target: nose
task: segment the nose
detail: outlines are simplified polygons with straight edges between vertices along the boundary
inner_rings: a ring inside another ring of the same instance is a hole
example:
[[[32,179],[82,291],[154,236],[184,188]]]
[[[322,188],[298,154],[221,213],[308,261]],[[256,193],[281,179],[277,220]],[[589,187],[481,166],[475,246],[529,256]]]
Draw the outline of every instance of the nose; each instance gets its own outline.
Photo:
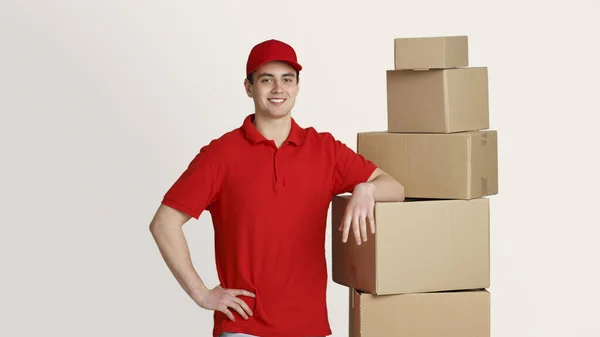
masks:
[[[272,92],[282,92],[282,86],[280,82],[278,81],[274,81],[274,86],[273,84]]]

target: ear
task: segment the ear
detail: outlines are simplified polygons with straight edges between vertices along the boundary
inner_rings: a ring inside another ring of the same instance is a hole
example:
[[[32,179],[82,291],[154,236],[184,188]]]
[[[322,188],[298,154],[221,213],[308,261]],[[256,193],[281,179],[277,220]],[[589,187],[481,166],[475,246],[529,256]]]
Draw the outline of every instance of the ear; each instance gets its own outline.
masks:
[[[252,84],[247,80],[249,79],[245,79],[244,81],[244,85],[246,93],[249,96],[247,97],[253,98],[253,88]]]

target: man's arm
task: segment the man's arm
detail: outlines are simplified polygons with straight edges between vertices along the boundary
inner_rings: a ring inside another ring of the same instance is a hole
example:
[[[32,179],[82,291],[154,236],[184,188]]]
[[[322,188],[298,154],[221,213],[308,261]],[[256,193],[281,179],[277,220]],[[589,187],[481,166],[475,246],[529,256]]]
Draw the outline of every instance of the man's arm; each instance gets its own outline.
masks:
[[[197,303],[199,303],[201,291],[208,289],[195,270],[192,264],[188,245],[183,232],[182,227],[191,217],[191,216],[167,206],[161,204],[150,224],[150,230],[162,256],[168,267],[176,279],[188,295]]]
[[[352,196],[346,208],[342,222],[338,228],[339,231],[343,231],[342,240],[345,244],[348,238],[350,229],[352,229],[357,244],[360,245],[361,241],[367,241],[367,221],[373,235],[375,231],[374,210],[375,202],[401,202],[405,200],[404,186],[380,168],[376,168],[367,181],[356,185],[352,193]]]
[[[181,286],[194,302],[205,309],[221,311],[234,321],[234,317],[228,308],[235,310],[245,319],[254,314],[243,300],[236,297],[240,295],[254,297],[256,295],[246,290],[230,289],[224,289],[218,286],[210,290],[204,283],[194,268],[191,259],[189,249],[182,227],[191,217],[184,213],[165,205],[161,203],[150,225],[150,230],[164,260],[172,273]]]
[[[404,186],[380,168],[377,168],[369,178],[367,182],[357,185],[357,188],[362,188],[362,186],[368,186],[364,188],[372,189],[374,201],[379,202],[399,202],[404,201],[405,195]]]

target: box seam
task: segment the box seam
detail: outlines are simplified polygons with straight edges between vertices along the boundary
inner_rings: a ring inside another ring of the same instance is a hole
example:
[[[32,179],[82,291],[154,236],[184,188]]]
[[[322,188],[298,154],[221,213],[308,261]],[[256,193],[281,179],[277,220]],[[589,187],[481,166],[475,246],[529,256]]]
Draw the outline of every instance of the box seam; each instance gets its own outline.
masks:
[[[442,39],[443,41],[443,67],[446,68],[448,64],[447,59],[448,58],[447,51],[447,39],[448,39],[447,37]]]
[[[362,313],[363,307],[359,296],[359,311],[358,309],[359,315],[358,322],[359,326],[358,331],[359,336],[357,337],[362,337],[363,335],[363,311]]]
[[[405,157],[403,161],[404,161],[405,169],[404,167],[405,175],[405,179],[406,185],[408,185],[409,179],[409,159],[410,157],[408,152],[409,148],[409,137],[407,136],[405,136],[405,150],[404,148]],[[405,186],[403,187],[407,188],[407,186]],[[406,195],[406,190],[405,193]]]
[[[446,70],[442,70],[443,78],[443,91],[444,113],[444,128],[447,133],[450,132],[451,128],[450,113],[450,101],[449,103],[450,97],[448,91],[448,73]]]
[[[473,160],[473,134],[470,134],[467,138],[467,189],[466,194],[467,192],[466,199],[470,199],[472,195],[472,186],[473,174],[472,170]]]
[[[378,269],[379,259],[379,251],[377,248],[377,235],[379,231],[377,227],[376,230],[373,240],[374,241],[372,245],[374,250],[375,250],[374,273],[373,277],[375,277],[375,293],[379,293],[378,292],[380,288],[379,282],[380,278],[376,277]],[[379,205],[376,203],[375,205],[374,218],[376,224],[378,223],[377,216],[379,209]]]
[[[394,69],[398,69],[397,58],[397,41],[398,40],[394,39]]]

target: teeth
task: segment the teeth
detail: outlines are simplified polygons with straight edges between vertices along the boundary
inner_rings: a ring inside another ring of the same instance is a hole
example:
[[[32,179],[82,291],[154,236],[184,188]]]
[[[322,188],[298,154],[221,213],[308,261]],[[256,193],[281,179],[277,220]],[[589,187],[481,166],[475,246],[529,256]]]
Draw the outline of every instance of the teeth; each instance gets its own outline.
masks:
[[[271,102],[280,103],[284,101],[283,99],[270,99]]]

